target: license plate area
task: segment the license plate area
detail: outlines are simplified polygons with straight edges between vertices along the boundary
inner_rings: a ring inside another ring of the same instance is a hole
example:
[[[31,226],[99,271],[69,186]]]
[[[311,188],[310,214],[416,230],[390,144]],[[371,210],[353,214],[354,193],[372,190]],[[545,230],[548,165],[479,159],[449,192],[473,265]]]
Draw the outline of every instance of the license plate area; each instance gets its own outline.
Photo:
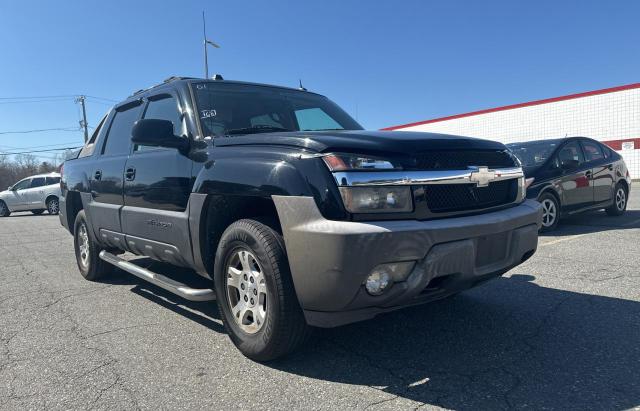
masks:
[[[507,255],[507,251],[509,247],[509,232],[500,233],[478,237],[476,247],[476,257],[475,262],[477,267],[481,267],[499,262],[505,259]]]

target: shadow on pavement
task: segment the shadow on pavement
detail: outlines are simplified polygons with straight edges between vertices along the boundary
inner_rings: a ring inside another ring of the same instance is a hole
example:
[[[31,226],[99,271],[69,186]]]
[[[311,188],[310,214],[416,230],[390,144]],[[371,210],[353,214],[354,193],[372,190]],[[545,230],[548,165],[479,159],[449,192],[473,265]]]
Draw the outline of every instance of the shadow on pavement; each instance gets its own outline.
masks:
[[[534,276],[520,274],[494,280],[483,286],[443,301],[402,310],[368,321],[334,329],[318,329],[307,345],[289,357],[265,365],[282,371],[314,379],[353,385],[369,386],[399,397],[451,409],[506,409],[510,408],[591,409],[627,409],[640,405],[640,302],[542,287],[533,283]],[[121,273],[126,283],[136,284],[133,292],[217,332],[225,332],[214,302],[189,302],[125,273]],[[184,278],[184,273],[171,266],[154,263],[154,269],[174,278]],[[192,271],[189,278],[197,277]]]
[[[626,409],[640,405],[640,302],[570,292],[542,287],[531,282],[532,276],[516,275],[510,278],[499,278],[482,287],[441,302],[404,310],[362,323],[319,332],[313,344],[292,357],[270,365],[280,370],[311,378],[347,384],[367,385],[400,397],[451,409],[549,408],[554,409]]]
[[[578,234],[615,230],[635,229],[640,228],[640,210],[627,210],[623,216],[609,216],[603,211],[591,211],[575,215],[561,219],[556,230],[548,233],[541,233],[541,237],[559,237]]]

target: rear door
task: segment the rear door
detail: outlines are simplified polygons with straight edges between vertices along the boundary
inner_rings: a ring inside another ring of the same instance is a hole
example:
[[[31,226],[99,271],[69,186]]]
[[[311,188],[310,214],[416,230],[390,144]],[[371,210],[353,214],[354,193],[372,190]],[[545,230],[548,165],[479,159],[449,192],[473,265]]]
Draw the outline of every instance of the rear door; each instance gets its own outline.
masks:
[[[174,246],[177,250],[167,250],[161,253],[156,250],[152,251],[159,254],[170,254],[187,255],[189,246],[188,215],[186,211],[193,183],[192,174],[193,161],[176,149],[135,145],[125,168],[124,199],[125,206],[122,212],[123,232],[138,239],[127,237],[128,246],[133,247],[137,246],[140,254],[163,245],[146,243],[140,239],[150,240]],[[164,91],[158,94],[148,97],[142,118],[147,119],[159,119],[171,121],[174,126],[174,135],[186,138],[180,100],[174,91]]]
[[[560,180],[562,209],[565,211],[571,211],[586,207],[593,203],[593,188],[590,181],[591,175],[591,168],[586,164],[583,152],[577,140],[573,140],[566,143],[558,150],[556,162],[556,166],[560,168],[561,172]]]
[[[90,164],[89,176],[92,200],[89,207],[89,216],[94,230],[98,236],[100,230],[107,230],[112,232],[121,233],[120,211],[124,203],[123,192],[124,168],[131,149],[131,130],[134,123],[139,119],[142,109],[142,101],[134,101],[116,108],[110,121],[108,129],[98,154]]]
[[[615,180],[613,160],[610,155],[606,157],[602,146],[598,142],[582,138],[581,143],[587,164],[591,167],[591,182],[594,192],[594,203],[608,202],[611,201]]]
[[[30,188],[26,190],[26,196],[28,201],[28,205],[29,209],[38,209],[45,208],[44,199],[44,189],[46,185],[46,177],[32,177]]]

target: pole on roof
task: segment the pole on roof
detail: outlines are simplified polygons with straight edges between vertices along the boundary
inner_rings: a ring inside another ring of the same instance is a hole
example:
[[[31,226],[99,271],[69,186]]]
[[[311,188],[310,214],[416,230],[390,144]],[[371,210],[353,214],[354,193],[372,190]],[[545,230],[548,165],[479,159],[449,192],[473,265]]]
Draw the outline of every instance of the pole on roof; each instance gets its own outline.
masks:
[[[207,49],[206,28],[205,13],[203,10],[202,14],[203,22],[203,39],[204,57],[205,75],[205,79],[209,79],[208,60]]]

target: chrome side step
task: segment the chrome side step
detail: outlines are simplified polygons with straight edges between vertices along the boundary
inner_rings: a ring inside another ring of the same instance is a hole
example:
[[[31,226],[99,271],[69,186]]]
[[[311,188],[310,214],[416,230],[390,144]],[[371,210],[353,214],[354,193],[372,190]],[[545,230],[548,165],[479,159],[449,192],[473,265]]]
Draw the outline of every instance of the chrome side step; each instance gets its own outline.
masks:
[[[215,292],[211,289],[200,289],[192,288],[182,283],[178,282],[160,274],[156,273],[125,260],[104,250],[99,253],[99,257],[103,260],[135,276],[151,283],[183,298],[192,301],[210,301],[216,299]]]

